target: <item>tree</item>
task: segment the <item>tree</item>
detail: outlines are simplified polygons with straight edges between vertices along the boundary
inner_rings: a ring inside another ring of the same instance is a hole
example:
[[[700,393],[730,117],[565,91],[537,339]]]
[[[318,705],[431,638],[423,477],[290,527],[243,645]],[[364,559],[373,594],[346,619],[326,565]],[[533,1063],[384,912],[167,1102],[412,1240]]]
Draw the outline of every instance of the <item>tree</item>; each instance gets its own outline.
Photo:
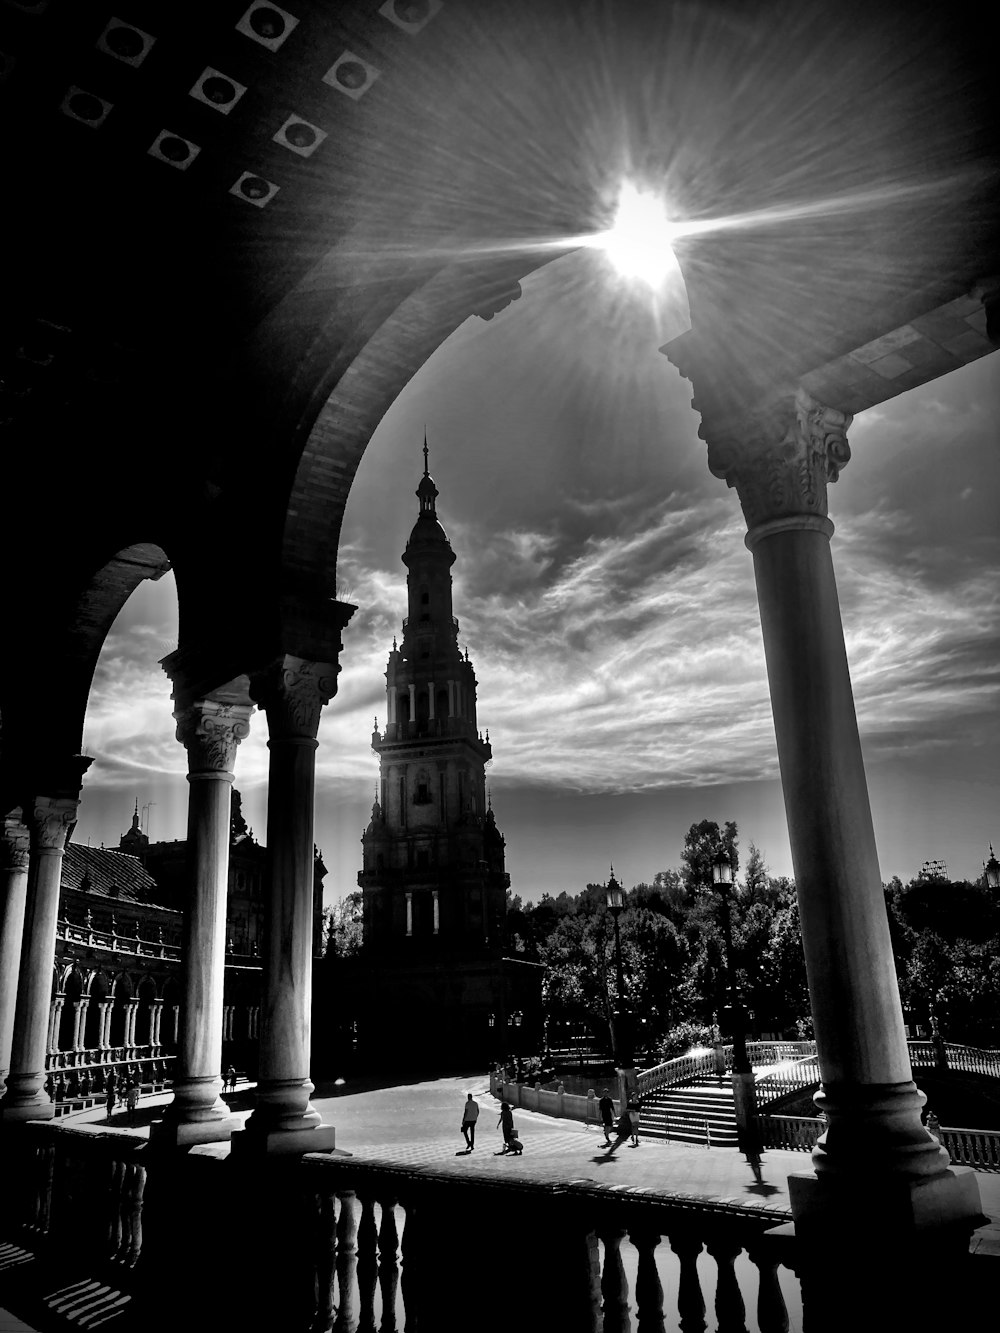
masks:
[[[717,821],[704,820],[697,824],[692,824],[686,834],[681,856],[684,865],[681,874],[685,885],[690,892],[695,893],[711,890],[713,882],[712,866],[719,854],[724,851],[728,857],[735,877],[739,866],[738,845],[738,830],[735,822],[728,820],[721,831]]]
[[[347,958],[360,954],[363,943],[363,892],[357,889],[323,911],[327,942],[325,956],[329,958]]]

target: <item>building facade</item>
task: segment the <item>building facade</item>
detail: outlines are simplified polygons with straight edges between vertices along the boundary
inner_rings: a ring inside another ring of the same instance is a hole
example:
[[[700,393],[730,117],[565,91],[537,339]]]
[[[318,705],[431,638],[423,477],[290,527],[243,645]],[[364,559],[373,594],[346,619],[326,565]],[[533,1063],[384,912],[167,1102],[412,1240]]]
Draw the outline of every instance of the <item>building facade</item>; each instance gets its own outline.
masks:
[[[371,735],[380,766],[379,788],[363,838],[363,865],[358,881],[363,891],[363,1006],[358,1039],[368,1051],[393,1045],[434,1063],[498,1057],[505,1050],[508,1025],[519,1015],[519,1025],[540,1026],[540,968],[502,956],[508,877],[503,843],[486,786],[486,769],[493,756],[488,734],[480,731],[477,718],[477,679],[467,651],[459,648],[459,624],[453,613],[451,568],[457,559],[436,512],[437,489],[429,473],[424,439],[424,472],[416,491],[420,509],[402,557],[407,573],[408,613],[403,622],[401,644],[394,639],[386,670],[387,725]]]

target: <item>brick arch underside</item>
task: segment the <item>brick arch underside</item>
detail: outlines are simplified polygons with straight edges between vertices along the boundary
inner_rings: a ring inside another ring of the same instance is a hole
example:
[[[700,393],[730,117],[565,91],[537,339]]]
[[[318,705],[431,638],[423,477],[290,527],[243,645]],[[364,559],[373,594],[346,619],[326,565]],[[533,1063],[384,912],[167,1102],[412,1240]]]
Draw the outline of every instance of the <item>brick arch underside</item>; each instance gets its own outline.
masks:
[[[3,686],[4,760],[12,769],[31,770],[34,764],[79,753],[88,698],[100,652],[111,627],[129,597],[144,579],[159,579],[171,566],[163,549],[153,543],[137,543],[119,550],[75,596],[69,596],[65,615],[53,614],[47,641],[30,661],[31,670],[16,675],[8,670]],[[8,668],[22,661],[9,656],[5,659]]]
[[[568,251],[559,251],[480,266],[454,265],[440,271],[401,301],[365,342],[329,391],[325,391],[303,448],[290,493],[281,549],[282,581],[285,587],[325,588],[329,597],[334,594],[339,537],[350,489],[368,443],[380,421],[404,387],[452,332],[473,314],[491,318],[520,295],[519,279]],[[319,338],[312,352],[316,362],[329,357],[327,339]]]

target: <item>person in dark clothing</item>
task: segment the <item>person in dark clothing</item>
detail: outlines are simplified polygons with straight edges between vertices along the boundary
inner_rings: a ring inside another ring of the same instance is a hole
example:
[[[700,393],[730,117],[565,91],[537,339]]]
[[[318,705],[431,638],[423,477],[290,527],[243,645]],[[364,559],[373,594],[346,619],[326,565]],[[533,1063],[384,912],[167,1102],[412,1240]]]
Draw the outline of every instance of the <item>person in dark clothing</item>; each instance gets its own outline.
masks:
[[[614,1126],[614,1104],[608,1089],[604,1089],[602,1096],[599,1101],[598,1105],[605,1137],[605,1147],[610,1146],[611,1138],[611,1131]]]
[[[627,1109],[623,1108],[616,1127],[616,1138],[608,1151],[608,1157],[612,1156],[620,1146],[631,1138],[633,1131],[631,1117]]]
[[[501,1130],[504,1143],[504,1147],[498,1155],[502,1155],[510,1151],[510,1143],[514,1136],[514,1130],[511,1106],[506,1101],[502,1101],[498,1126]]]
[[[113,1069],[107,1075],[105,1082],[107,1121],[111,1121],[116,1102],[117,1094],[116,1090],[117,1078]]]
[[[474,1149],[475,1131],[476,1122],[479,1115],[479,1106],[470,1092],[464,1108],[461,1127],[463,1135],[467,1143],[467,1147],[470,1152]]]

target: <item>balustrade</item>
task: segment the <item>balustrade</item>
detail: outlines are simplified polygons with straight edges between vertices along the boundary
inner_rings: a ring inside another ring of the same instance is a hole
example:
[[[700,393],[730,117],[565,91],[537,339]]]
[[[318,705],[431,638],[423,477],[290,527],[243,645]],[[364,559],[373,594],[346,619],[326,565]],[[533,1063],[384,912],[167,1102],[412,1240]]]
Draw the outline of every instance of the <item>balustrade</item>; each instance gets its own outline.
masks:
[[[139,936],[134,932],[139,922],[131,923],[132,933],[127,934],[116,926],[111,929],[96,929],[91,925],[81,925],[61,917],[57,924],[57,940],[70,944],[74,943],[119,954],[160,958],[180,962],[182,948],[177,944],[165,943],[159,930],[155,939]]]

